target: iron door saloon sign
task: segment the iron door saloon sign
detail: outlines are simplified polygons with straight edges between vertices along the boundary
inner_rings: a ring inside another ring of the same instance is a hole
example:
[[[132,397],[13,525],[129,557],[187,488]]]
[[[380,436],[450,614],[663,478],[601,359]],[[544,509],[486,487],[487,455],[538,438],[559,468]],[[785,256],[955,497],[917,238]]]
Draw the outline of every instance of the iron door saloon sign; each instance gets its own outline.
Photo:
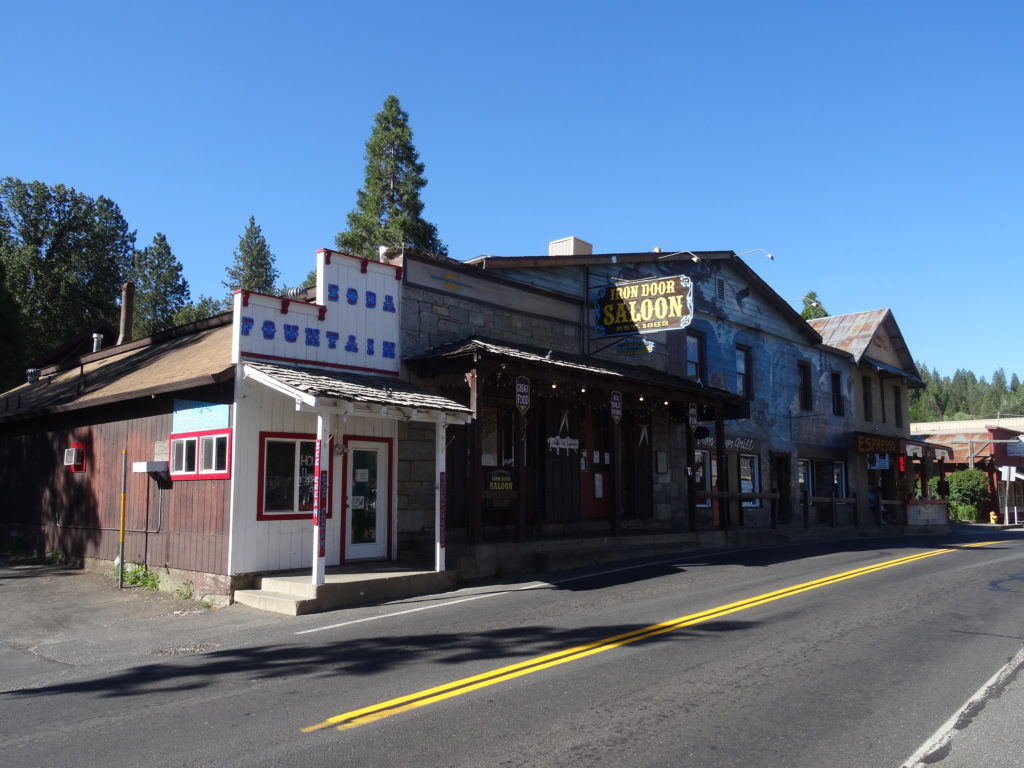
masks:
[[[594,316],[593,332],[599,336],[613,336],[681,329],[689,325],[693,315],[692,283],[689,277],[678,275],[613,284],[593,289],[592,303]]]

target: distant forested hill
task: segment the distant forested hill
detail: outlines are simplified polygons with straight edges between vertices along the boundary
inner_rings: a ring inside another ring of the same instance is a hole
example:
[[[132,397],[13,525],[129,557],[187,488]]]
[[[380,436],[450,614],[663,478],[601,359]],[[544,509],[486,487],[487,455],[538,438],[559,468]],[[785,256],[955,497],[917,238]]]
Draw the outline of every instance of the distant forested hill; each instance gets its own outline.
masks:
[[[997,369],[988,382],[984,377],[979,378],[972,372],[959,369],[951,377],[942,375],[922,362],[916,363],[925,387],[910,391],[909,416],[911,422],[954,420],[1014,415],[1024,417],[1024,390],[1016,373],[1012,374],[1008,381],[1004,368]]]

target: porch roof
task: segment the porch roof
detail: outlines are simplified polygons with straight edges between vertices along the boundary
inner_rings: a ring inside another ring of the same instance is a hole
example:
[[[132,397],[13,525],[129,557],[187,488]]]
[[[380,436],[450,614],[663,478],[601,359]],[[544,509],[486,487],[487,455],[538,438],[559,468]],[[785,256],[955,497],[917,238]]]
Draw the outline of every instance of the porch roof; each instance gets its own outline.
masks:
[[[654,389],[662,392],[685,396],[706,403],[714,402],[723,405],[728,415],[724,418],[742,418],[746,400],[738,395],[691,380],[646,367],[615,364],[606,360],[520,345],[512,345],[479,338],[471,338],[458,342],[438,347],[408,358],[406,362],[422,372],[442,367],[465,368],[474,366],[476,361],[490,360],[496,363],[517,363],[541,376],[545,375],[584,382],[603,379],[605,384],[614,388],[642,391]]]
[[[451,399],[436,394],[394,377],[245,361],[243,376],[294,398],[297,402],[311,409],[323,408],[356,414],[413,421],[437,422],[444,419],[456,423],[465,423],[471,419],[472,409]]]

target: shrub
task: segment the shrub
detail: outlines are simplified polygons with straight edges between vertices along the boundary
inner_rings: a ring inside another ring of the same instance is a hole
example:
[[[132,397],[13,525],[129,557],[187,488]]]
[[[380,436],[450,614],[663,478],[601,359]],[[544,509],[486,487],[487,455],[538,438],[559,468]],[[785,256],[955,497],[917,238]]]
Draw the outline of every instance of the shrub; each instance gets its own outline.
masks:
[[[959,520],[972,521],[977,520],[979,514],[983,512],[989,501],[990,497],[989,485],[987,476],[983,471],[975,469],[967,469],[951,473],[948,477],[950,491],[949,498],[951,515]]]

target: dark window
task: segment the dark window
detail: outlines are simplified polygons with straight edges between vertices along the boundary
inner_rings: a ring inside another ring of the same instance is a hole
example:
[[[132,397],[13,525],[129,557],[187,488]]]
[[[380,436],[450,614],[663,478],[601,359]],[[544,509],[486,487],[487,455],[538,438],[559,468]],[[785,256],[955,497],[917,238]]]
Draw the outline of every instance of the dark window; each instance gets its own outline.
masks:
[[[688,332],[686,338],[686,362],[685,375],[692,379],[704,379],[703,372],[704,368],[703,361],[703,336],[696,333]]]
[[[798,368],[800,405],[801,409],[809,411],[813,409],[813,399],[811,385],[811,368],[809,363],[800,361],[797,364]]]
[[[863,417],[865,421],[873,421],[872,394],[872,379],[866,376],[862,378]]]
[[[842,390],[842,378],[840,372],[831,372],[832,405],[834,414],[842,416],[845,411]]]
[[[725,281],[721,279],[717,279],[717,294],[719,300],[725,300]]]
[[[880,419],[883,424],[886,422],[885,393],[885,385],[883,379],[879,379],[880,408]]]
[[[902,400],[901,395],[901,391],[898,386],[893,388],[893,399],[894,419],[897,427],[903,427]]]
[[[742,345],[737,345],[736,350],[736,393],[744,397],[750,397],[752,393],[751,368],[750,359],[750,349]]]

